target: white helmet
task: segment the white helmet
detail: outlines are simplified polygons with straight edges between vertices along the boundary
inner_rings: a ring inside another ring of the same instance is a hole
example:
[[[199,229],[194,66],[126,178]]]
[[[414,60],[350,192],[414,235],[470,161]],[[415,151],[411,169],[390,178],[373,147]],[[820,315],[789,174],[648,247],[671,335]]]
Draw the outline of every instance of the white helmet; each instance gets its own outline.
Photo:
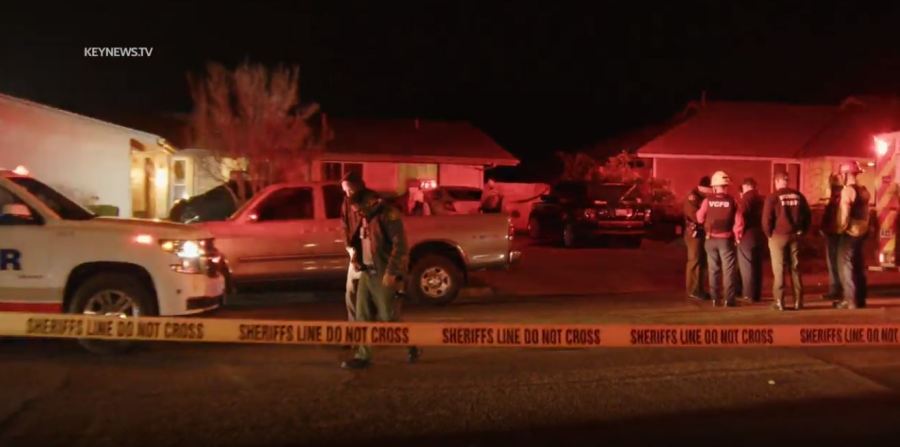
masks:
[[[731,184],[731,180],[727,173],[723,171],[716,171],[713,175],[711,179],[711,186],[715,187],[716,186],[727,186]]]

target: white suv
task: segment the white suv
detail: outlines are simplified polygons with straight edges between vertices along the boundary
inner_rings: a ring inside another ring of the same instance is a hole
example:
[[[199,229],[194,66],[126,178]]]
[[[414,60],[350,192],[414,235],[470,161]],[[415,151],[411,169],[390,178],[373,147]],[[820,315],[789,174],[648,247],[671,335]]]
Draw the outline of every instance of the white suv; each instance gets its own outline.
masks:
[[[98,217],[37,179],[0,169],[0,311],[53,312],[126,316],[187,315],[220,307],[224,292],[224,281],[218,265],[220,259],[210,233],[199,227],[145,220]],[[92,351],[120,350],[123,344],[83,340],[82,344]]]

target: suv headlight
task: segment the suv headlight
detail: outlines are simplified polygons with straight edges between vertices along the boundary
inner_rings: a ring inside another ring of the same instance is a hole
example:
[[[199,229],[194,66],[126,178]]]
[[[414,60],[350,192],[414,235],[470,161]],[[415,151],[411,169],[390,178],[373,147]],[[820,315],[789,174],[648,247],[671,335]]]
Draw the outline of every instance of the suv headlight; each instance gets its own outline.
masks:
[[[173,254],[179,258],[179,262],[170,266],[175,272],[196,274],[203,273],[210,273],[214,272],[214,265],[219,262],[219,257],[212,243],[212,240],[160,240],[160,247],[165,251]]]

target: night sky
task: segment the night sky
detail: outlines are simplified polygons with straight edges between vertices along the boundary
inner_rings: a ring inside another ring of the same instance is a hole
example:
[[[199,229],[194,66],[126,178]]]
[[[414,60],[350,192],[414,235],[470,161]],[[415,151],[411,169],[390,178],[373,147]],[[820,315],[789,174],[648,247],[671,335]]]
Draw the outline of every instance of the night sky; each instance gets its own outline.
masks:
[[[241,61],[300,64],[302,100],[320,103],[326,112],[338,116],[470,119],[521,158],[536,159],[555,150],[577,148],[629,130],[664,120],[706,91],[711,100],[752,100],[834,104],[850,94],[895,94],[900,92],[900,13],[888,3],[863,6],[822,2],[590,2],[346,2],[328,1],[185,6],[174,2],[158,1],[144,5],[122,2],[97,6],[4,5],[0,18],[0,91],[106,119],[125,114],[189,111],[191,106],[184,73],[200,69],[210,60],[232,65]],[[83,57],[84,46],[153,46],[153,57],[139,59],[93,59]]]

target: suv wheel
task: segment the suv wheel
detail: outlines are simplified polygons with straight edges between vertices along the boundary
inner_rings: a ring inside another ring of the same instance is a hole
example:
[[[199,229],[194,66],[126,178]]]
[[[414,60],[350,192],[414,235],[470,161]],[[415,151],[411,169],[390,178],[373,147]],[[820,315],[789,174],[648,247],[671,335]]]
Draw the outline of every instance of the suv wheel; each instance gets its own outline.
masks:
[[[104,273],[93,276],[80,285],[75,292],[67,309],[67,313],[88,315],[111,316],[123,318],[147,316],[154,316],[158,314],[155,299],[152,292],[140,284],[134,276],[120,273]],[[106,341],[94,339],[78,339],[79,344],[89,351],[98,354],[116,354],[128,351],[133,348],[134,342]]]
[[[573,248],[578,246],[580,241],[577,232],[575,225],[571,223],[566,223],[563,228],[562,239],[563,246],[567,248]]]

